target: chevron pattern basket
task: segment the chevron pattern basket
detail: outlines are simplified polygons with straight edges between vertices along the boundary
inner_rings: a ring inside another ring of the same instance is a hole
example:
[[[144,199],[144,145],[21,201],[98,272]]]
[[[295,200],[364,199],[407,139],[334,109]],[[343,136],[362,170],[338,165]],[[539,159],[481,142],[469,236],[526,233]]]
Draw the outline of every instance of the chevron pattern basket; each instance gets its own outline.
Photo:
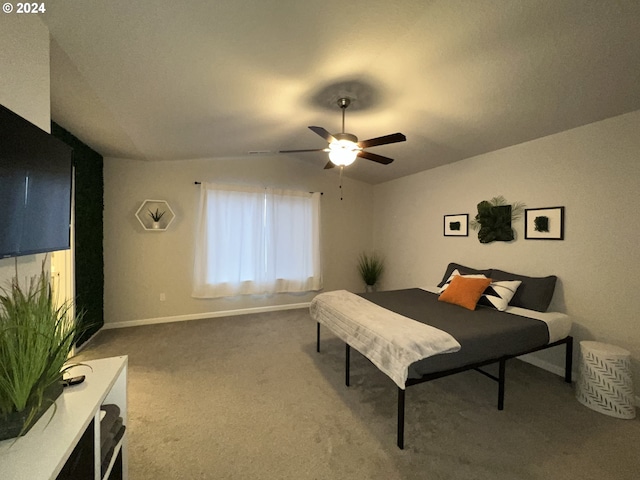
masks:
[[[630,352],[618,347],[598,342],[580,341],[581,356],[580,375],[577,383],[576,396],[579,402],[588,407],[601,413],[618,418],[629,419],[635,418],[634,393],[631,372]]]

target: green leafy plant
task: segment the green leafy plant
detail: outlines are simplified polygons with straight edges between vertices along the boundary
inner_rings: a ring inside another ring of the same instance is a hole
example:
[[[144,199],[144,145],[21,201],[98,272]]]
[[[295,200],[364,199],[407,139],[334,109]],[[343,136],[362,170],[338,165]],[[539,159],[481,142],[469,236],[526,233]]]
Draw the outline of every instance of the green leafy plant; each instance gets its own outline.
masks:
[[[512,241],[515,237],[515,233],[511,226],[513,221],[521,217],[524,211],[525,204],[521,202],[516,202],[509,205],[503,196],[497,196],[488,201],[482,201],[477,205],[478,213],[470,223],[471,228],[478,230],[478,237],[481,243],[489,243],[495,241]]]
[[[149,209],[148,212],[149,216],[151,217],[154,222],[159,222],[165,213],[165,211],[159,212],[159,209],[155,209],[157,210],[154,212]]]
[[[45,405],[45,393],[60,382],[64,372],[73,366],[66,364],[76,340],[88,326],[80,326],[79,318],[83,315],[72,315],[72,302],[66,302],[58,307],[54,301],[48,273],[44,270],[44,262],[40,275],[32,277],[27,288],[23,288],[15,276],[11,281],[9,287],[0,288],[0,422],[10,414],[17,412],[25,412],[25,421],[19,436],[29,429]]]
[[[360,254],[358,262],[358,269],[361,276],[366,285],[371,286],[375,285],[380,278],[384,270],[383,259],[375,252],[369,254],[365,252]]]

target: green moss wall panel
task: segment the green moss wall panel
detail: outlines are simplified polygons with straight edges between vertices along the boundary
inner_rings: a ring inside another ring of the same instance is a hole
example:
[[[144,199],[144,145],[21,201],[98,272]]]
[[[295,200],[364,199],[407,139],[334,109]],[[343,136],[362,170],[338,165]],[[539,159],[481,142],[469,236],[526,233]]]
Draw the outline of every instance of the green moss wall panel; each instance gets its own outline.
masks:
[[[79,311],[84,311],[83,321],[91,326],[79,340],[78,345],[82,344],[104,325],[104,295],[103,230],[103,157],[60,126],[52,122],[52,134],[66,143],[74,149],[75,183],[75,274],[76,304]]]

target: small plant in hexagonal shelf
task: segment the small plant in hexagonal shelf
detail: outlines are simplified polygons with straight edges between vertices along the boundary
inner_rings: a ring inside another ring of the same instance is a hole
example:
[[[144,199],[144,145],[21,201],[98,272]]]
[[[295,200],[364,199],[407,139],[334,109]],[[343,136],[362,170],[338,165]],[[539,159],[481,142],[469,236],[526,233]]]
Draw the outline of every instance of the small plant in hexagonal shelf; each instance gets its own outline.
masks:
[[[153,222],[153,228],[160,228],[160,224],[159,223],[165,213],[165,211],[160,212],[158,208],[156,208],[155,212],[149,209],[148,212],[149,216],[152,218]]]
[[[136,212],[135,215],[140,224],[145,231],[150,231],[161,232],[167,230],[168,228],[175,219],[175,215],[170,205],[164,200],[152,200],[146,199],[140,206]]]

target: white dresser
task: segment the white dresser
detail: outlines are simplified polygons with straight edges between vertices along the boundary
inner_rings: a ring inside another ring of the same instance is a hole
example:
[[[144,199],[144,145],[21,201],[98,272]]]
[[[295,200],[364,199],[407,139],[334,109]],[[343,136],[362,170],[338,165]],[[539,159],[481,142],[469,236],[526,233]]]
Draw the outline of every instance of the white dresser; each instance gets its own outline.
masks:
[[[75,477],[82,480],[127,479],[127,356],[122,356],[83,362],[86,366],[74,367],[67,375],[76,376],[85,374],[86,378],[82,384],[65,388],[61,396],[57,399],[55,415],[51,417],[53,406],[46,412],[25,436],[0,442],[0,479],[23,480],[37,480],[56,479],[62,471],[70,467],[68,461],[85,465],[85,472],[94,470]],[[124,434],[115,447],[104,476],[101,471],[100,432],[101,405],[113,404],[118,406],[124,428]]]

